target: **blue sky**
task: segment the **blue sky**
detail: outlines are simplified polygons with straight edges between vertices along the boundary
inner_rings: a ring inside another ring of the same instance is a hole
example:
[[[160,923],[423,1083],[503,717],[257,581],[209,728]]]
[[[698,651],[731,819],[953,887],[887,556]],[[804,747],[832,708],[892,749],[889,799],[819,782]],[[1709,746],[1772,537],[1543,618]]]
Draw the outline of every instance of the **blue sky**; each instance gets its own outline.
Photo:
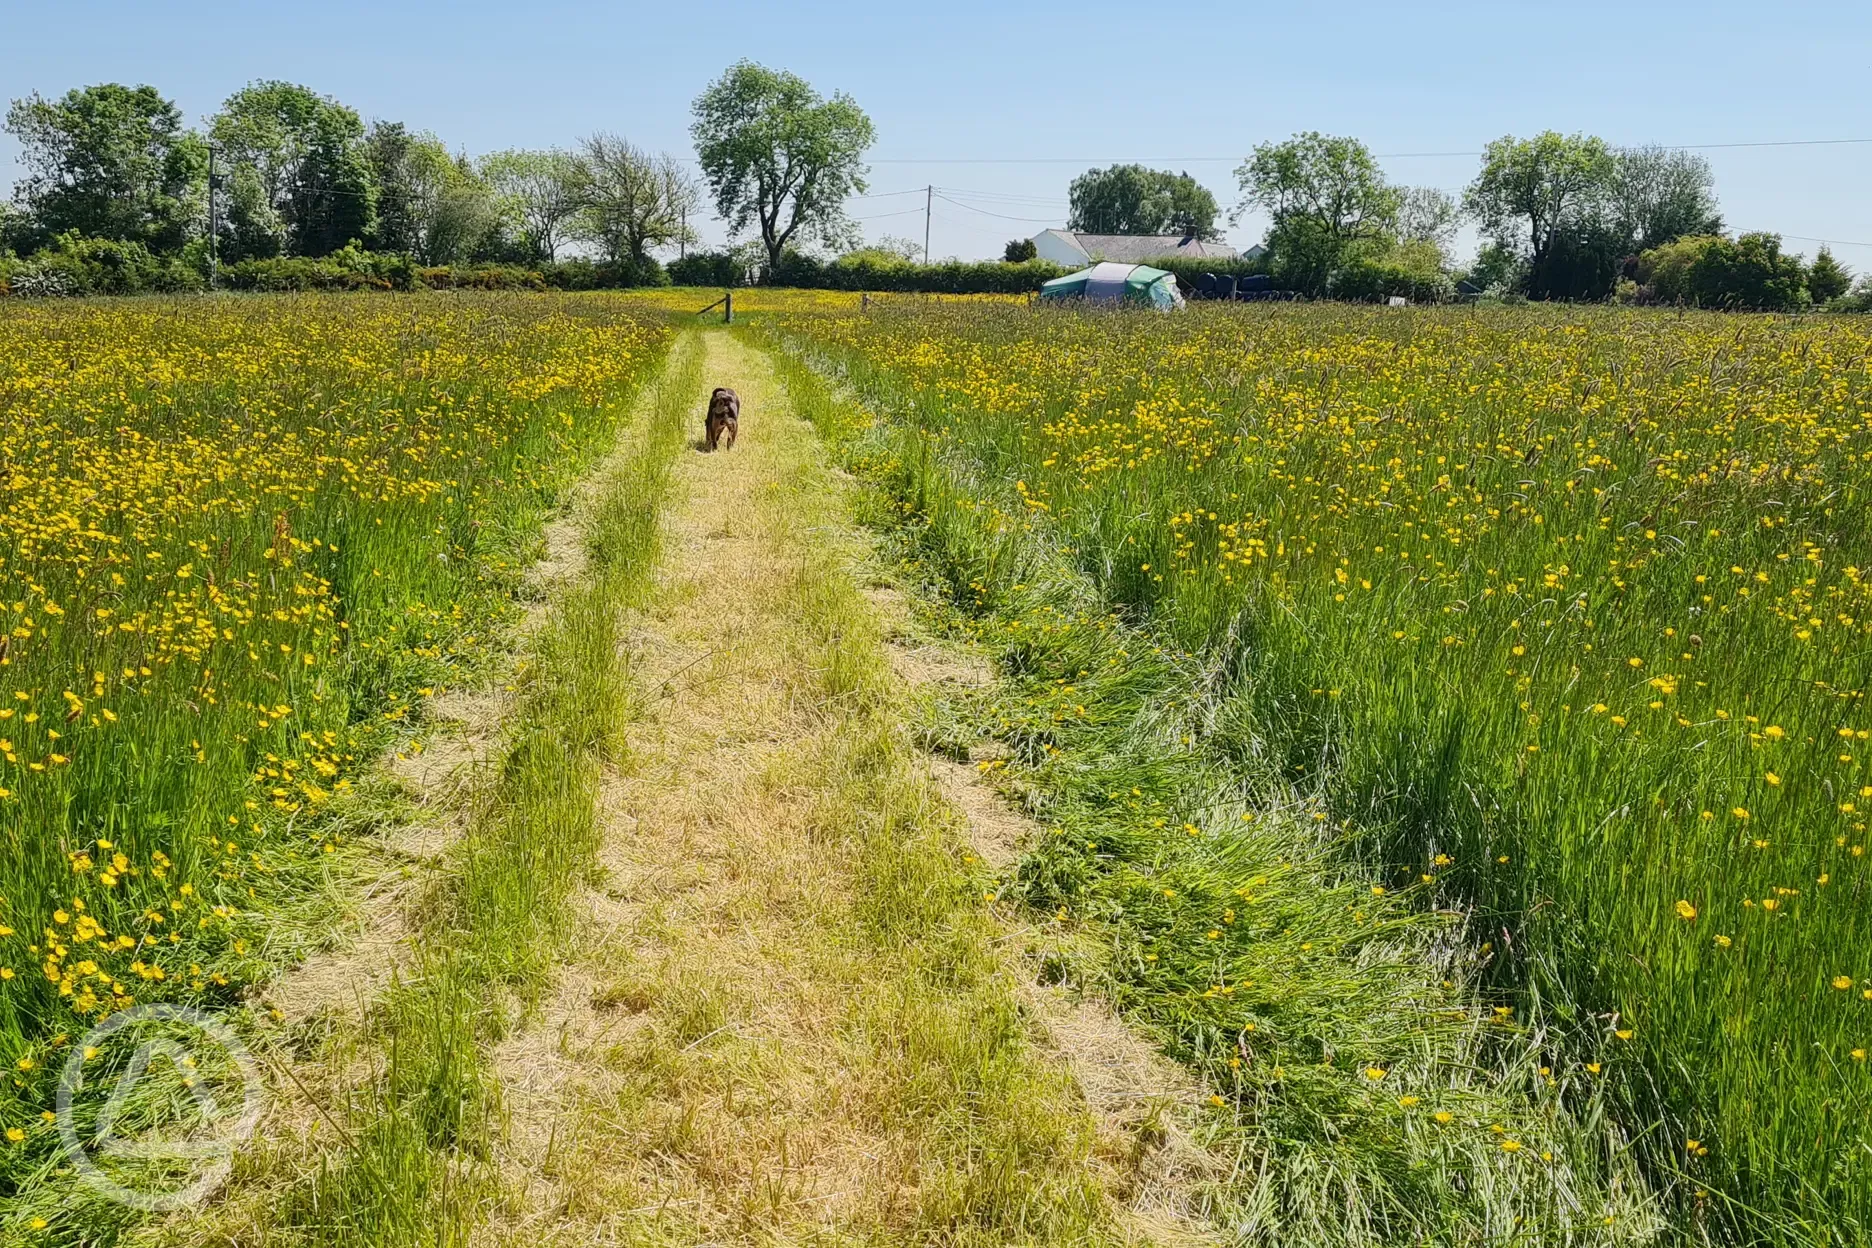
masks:
[[[564,145],[600,128],[687,157],[689,101],[730,62],[744,56],[801,73],[821,89],[849,91],[877,122],[872,192],[851,207],[870,235],[923,236],[923,186],[937,185],[930,240],[935,255],[995,256],[1006,239],[1063,222],[1067,182],[1089,164],[1137,159],[1194,173],[1227,205],[1237,197],[1232,171],[1254,144],[1308,128],[1364,138],[1396,182],[1461,190],[1478,163],[1470,153],[1501,134],[1585,130],[1617,143],[1728,144],[1872,137],[1872,3],[1798,3],[1495,3],[1179,4],[866,3],[516,4],[333,0],[320,6],[107,0],[0,0],[0,98],[112,80],[156,85],[196,123],[234,89],[257,77],[295,80],[337,97],[367,116],[401,120],[475,154],[506,147]],[[1872,144],[1709,149],[1724,214],[1732,228],[1777,230],[1808,254],[1825,238],[1855,271],[1872,270]],[[0,183],[17,175],[13,142],[0,135]],[[1264,223],[1249,218],[1229,234],[1237,245],[1257,241]]]

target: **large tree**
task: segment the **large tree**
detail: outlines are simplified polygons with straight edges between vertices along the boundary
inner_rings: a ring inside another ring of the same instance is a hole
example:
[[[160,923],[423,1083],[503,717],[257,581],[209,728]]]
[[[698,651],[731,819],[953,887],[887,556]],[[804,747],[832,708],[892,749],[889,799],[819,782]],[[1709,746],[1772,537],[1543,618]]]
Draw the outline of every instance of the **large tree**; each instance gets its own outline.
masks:
[[[354,110],[302,86],[276,81],[255,82],[231,95],[210,125],[211,136],[227,154],[233,172],[229,231],[238,244],[256,250],[286,250],[315,257],[371,236],[374,224],[376,193],[361,120]]]
[[[1527,140],[1508,136],[1488,144],[1480,173],[1465,193],[1464,205],[1500,244],[1510,247],[1527,246],[1535,272],[1543,270],[1562,230],[1575,236],[1586,223],[1596,227],[1618,169],[1615,157],[1601,138],[1579,135],[1565,136],[1551,130]]]
[[[475,258],[500,229],[500,203],[488,184],[465,158],[450,154],[441,140],[432,134],[411,132],[400,123],[376,123],[366,141],[365,150],[377,192],[377,216],[371,242],[378,249],[410,253],[427,265],[451,264]]]
[[[701,167],[720,216],[737,232],[756,225],[770,266],[777,266],[786,247],[796,240],[816,240],[836,247],[850,236],[850,224],[843,207],[846,197],[867,190],[863,157],[876,138],[872,122],[851,98],[841,92],[826,100],[799,76],[744,60],[734,65],[694,101],[692,132]]]
[[[421,227],[417,202],[418,192],[417,148],[423,139],[400,122],[379,121],[373,124],[364,141],[365,154],[376,188],[376,215],[369,244],[375,250],[415,254],[421,246]]]
[[[1237,220],[1250,207],[1266,211],[1273,220],[1267,244],[1283,280],[1301,289],[1322,290],[1330,275],[1355,245],[1389,246],[1401,202],[1401,193],[1387,182],[1367,147],[1357,139],[1305,132],[1280,143],[1262,143],[1235,173],[1244,196],[1235,213]]]
[[[583,142],[580,155],[586,170],[580,210],[573,225],[579,235],[598,247],[605,259],[642,269],[648,266],[654,248],[689,239],[685,219],[698,203],[696,188],[680,164],[668,155],[655,156],[614,135],[597,134]]]
[[[1716,204],[1710,165],[1701,155],[1656,145],[1619,150],[1607,188],[1607,212],[1633,252],[1642,252],[1687,235],[1713,235],[1721,232],[1723,223]]]
[[[575,154],[556,150],[537,151],[511,150],[490,154],[479,161],[479,171],[496,196],[502,212],[524,252],[535,262],[553,262],[584,200],[590,170]]]
[[[1399,242],[1432,244],[1442,253],[1453,243],[1462,214],[1459,202],[1448,192],[1432,187],[1409,187],[1401,191],[1395,226]]]
[[[1068,229],[1093,234],[1145,235],[1186,234],[1210,241],[1220,236],[1215,227],[1218,209],[1214,196],[1186,173],[1176,174],[1133,164],[1090,170],[1075,179],[1069,189],[1070,212]]]
[[[96,237],[140,242],[160,251],[178,248],[194,230],[202,214],[205,150],[198,137],[182,128],[180,111],[151,87],[109,83],[73,90],[53,101],[35,94],[11,103],[4,129],[19,141],[27,173],[14,192],[39,237],[72,229]]]

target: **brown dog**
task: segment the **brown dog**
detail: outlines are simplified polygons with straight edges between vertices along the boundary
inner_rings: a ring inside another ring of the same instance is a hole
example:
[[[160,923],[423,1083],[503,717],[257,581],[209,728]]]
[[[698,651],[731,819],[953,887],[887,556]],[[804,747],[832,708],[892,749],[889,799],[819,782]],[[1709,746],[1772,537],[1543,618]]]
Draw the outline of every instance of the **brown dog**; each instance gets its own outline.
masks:
[[[728,449],[733,447],[737,438],[740,403],[737,393],[730,388],[718,387],[713,391],[709,405],[706,420],[706,446],[709,451],[716,451],[725,433]]]

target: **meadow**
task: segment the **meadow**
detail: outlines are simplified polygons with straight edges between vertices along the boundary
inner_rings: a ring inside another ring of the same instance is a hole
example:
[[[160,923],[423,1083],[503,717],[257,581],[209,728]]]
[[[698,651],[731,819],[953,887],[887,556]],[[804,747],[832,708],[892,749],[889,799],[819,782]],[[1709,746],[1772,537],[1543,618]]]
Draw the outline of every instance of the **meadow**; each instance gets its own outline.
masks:
[[[862,411],[825,401],[825,428],[890,499],[891,522],[1021,695],[964,711],[1009,743],[1002,780],[1054,828],[1014,885],[1060,927],[1062,976],[1089,942],[1106,990],[1235,1100],[1227,1112],[1268,1122],[1266,1156],[1317,1159],[1288,1186],[1316,1188],[1310,1213],[1279,1193],[1294,1238],[1681,1242],[1860,1244],[1872,1235],[1872,911],[1866,900],[1872,544],[1872,332],[1853,321],[1560,309],[1193,308],[1173,317],[1032,310],[1017,303],[901,300],[860,309],[818,301],[772,315],[770,338],[850,389]],[[1390,1158],[1354,1179],[1347,1152]]]
[[[370,853],[379,800],[363,782],[384,750],[421,730],[426,699],[481,676],[518,615],[521,570],[537,553],[540,525],[574,477],[613,441],[626,403],[661,358],[671,335],[657,316],[610,299],[276,299],[10,305],[0,309],[0,701],[0,1057],[9,1076],[0,1093],[0,1192],[42,1174],[55,1149],[50,1107],[65,1049],[96,1020],[133,1003],[163,1000],[239,1010],[252,987],[320,942],[321,904],[339,888],[347,855]]]

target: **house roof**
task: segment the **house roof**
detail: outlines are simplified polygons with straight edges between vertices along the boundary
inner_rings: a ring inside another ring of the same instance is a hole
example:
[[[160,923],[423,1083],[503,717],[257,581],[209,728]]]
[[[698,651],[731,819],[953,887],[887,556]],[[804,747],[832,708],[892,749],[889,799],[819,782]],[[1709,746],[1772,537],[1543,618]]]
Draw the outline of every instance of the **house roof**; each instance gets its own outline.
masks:
[[[1140,263],[1165,257],[1231,259],[1239,255],[1234,248],[1182,235],[1142,236],[1076,233],[1063,230],[1046,231],[1076,247],[1090,260],[1104,260],[1125,263]]]

